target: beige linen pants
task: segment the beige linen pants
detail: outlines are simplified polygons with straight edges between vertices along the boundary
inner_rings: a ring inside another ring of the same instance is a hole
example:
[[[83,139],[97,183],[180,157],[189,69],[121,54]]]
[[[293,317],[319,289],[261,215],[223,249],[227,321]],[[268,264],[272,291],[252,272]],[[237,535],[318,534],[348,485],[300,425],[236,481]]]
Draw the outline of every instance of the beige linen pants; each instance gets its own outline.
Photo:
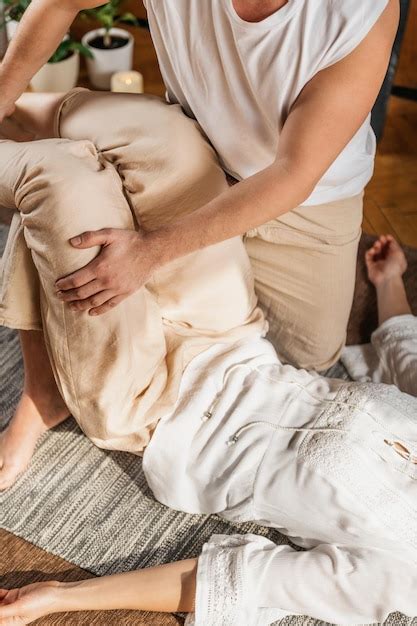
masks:
[[[269,337],[283,361],[305,369],[325,370],[337,361],[345,344],[347,326],[353,300],[356,272],[357,251],[360,238],[363,213],[363,194],[348,199],[317,206],[302,206],[248,233],[246,239],[246,248],[251,260],[254,273],[257,296],[270,325]]]
[[[257,306],[251,267],[241,238],[235,238],[180,259],[158,271],[148,284],[107,314],[94,318],[86,312],[73,312],[55,296],[55,280],[84,266],[97,255],[99,249],[75,250],[68,240],[84,231],[105,228],[134,229],[138,224],[145,229],[153,229],[203,205],[227,188],[227,182],[212,149],[203,138],[196,124],[183,115],[179,107],[168,105],[158,98],[75,90],[66,96],[56,119],[56,139],[27,143],[0,141],[0,206],[17,208],[3,259],[0,298],[0,323],[13,328],[43,330],[58,387],[70,410],[86,434],[99,446],[139,453],[147,443],[158,418],[173,409],[184,369],[191,359],[214,343],[231,342],[266,331],[264,316]]]

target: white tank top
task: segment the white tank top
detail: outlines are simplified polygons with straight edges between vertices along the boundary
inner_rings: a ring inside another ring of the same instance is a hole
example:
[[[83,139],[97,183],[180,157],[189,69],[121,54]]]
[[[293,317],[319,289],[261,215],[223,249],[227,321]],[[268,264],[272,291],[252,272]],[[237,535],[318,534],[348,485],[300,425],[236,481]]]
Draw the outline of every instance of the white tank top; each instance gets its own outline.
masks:
[[[197,120],[218,153],[226,171],[239,180],[246,178],[270,165],[275,159],[280,132],[290,109],[303,88],[316,73],[344,58],[363,40],[388,4],[388,0],[291,0],[282,8],[261,22],[249,23],[238,17],[231,0],[145,0],[152,35],[169,101],[180,104],[186,113]],[[369,117],[326,173],[306,203],[312,205],[346,198],[360,193],[372,175],[376,143]]]

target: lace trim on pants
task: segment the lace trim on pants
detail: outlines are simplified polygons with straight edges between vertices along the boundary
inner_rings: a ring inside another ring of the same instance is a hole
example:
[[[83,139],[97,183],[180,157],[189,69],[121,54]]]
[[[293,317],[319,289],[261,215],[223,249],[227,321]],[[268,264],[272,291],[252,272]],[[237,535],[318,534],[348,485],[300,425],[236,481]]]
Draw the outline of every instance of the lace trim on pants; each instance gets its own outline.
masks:
[[[268,539],[255,535],[236,535],[232,536],[214,535],[204,547],[202,554],[199,560],[197,578],[196,613],[188,615],[185,625],[190,626],[266,626],[288,614],[278,609],[259,609],[254,591],[246,581],[247,561],[252,553],[271,543]]]
[[[406,497],[396,489],[394,484],[383,478],[377,467],[378,463],[375,437],[381,440],[381,450],[384,445],[384,437],[389,434],[388,429],[390,424],[379,423],[377,411],[374,416],[367,413],[372,401],[385,404],[394,412],[400,413],[405,422],[417,424],[417,399],[400,392],[394,387],[382,384],[358,384],[352,383],[341,388],[337,398],[337,404],[332,403],[319,415],[315,427],[333,429],[327,433],[323,432],[309,435],[304,439],[299,452],[299,459],[334,482],[340,487],[344,487],[351,493],[384,525],[389,535],[417,552],[417,506],[411,497]],[[405,474],[404,480],[417,479],[417,468],[405,460],[397,457],[402,467],[396,466],[396,457],[393,455],[392,469]],[[365,427],[365,420],[370,418],[371,422]],[[335,431],[334,426],[340,427],[340,434]]]

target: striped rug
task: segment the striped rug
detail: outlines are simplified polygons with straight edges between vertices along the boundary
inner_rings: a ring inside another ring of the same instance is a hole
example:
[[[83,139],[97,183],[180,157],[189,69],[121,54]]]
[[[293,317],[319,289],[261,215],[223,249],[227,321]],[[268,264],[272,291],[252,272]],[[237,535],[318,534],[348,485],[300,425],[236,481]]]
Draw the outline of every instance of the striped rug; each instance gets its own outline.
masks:
[[[254,533],[269,537],[278,544],[288,540],[276,531],[250,524],[236,525],[228,523],[216,516],[194,516],[172,511],[155,501],[146,483],[139,458],[125,453],[109,452],[98,449],[81,433],[74,420],[70,419],[46,434],[39,443],[32,464],[24,476],[7,492],[0,494],[0,527],[67,561],[98,575],[125,571],[198,555],[203,544],[212,534],[235,533]],[[0,332],[0,429],[5,427],[18,400],[22,384],[22,364],[17,333],[1,327]],[[393,626],[417,625],[417,621],[394,614],[386,623]],[[313,625],[320,624],[309,618],[295,617],[284,620],[283,624],[290,626]],[[347,377],[341,366],[336,366],[331,374],[342,377]],[[5,227],[0,227],[0,243],[4,243],[7,231]]]

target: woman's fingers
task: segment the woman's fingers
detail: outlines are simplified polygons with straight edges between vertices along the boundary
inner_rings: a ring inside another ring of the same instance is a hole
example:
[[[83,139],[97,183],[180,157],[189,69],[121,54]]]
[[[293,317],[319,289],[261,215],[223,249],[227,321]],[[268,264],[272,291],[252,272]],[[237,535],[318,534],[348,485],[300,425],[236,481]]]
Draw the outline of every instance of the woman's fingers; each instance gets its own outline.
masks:
[[[365,260],[369,263],[371,263],[372,262],[374,257],[374,253],[372,249],[370,250],[368,250],[365,255]]]
[[[92,309],[96,307],[99,307],[109,301],[117,295],[114,291],[107,290],[103,290],[102,292],[96,293],[91,297],[86,299],[72,302],[69,305],[70,309],[76,311],[83,311]]]
[[[18,604],[18,601],[16,601],[10,604],[1,604],[0,607],[0,624],[2,623],[1,620],[16,617],[18,617],[19,612],[17,604]]]
[[[365,254],[365,259],[367,263],[377,263],[378,261],[382,261],[386,259],[388,254],[394,251],[401,250],[401,248],[394,236],[389,234],[387,235],[381,235],[374,243],[371,248],[369,248]]]

